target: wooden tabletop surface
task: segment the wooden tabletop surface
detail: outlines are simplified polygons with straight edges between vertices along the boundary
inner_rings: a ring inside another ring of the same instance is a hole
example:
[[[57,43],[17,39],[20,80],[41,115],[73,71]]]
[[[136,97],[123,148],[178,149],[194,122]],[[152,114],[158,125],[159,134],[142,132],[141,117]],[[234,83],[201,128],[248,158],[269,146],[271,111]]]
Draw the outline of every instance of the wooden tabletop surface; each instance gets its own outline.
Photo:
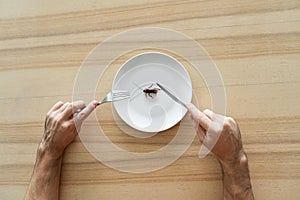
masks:
[[[95,46],[111,36],[126,30],[141,27],[159,27],[173,29],[183,33],[195,40],[205,48],[218,67],[224,82],[227,98],[227,115],[235,118],[240,125],[245,149],[248,155],[254,193],[257,199],[299,199],[300,191],[300,6],[300,0],[236,1],[231,0],[217,1],[137,0],[123,1],[97,0],[89,1],[83,0],[73,1],[69,0],[35,1],[31,0],[19,1],[8,1],[0,0],[0,114],[0,199],[22,199],[26,191],[34,165],[37,146],[42,136],[44,116],[51,106],[58,101],[71,101],[76,74],[85,58]],[[63,162],[61,180],[61,199],[179,199],[205,199],[209,200],[222,199],[222,187],[220,167],[212,154],[203,159],[198,158],[200,143],[196,137],[187,151],[176,161],[163,169],[149,173],[139,174],[120,172],[104,165],[93,157],[85,148],[78,137],[66,150]],[[100,123],[108,137],[117,145],[128,151],[141,152],[153,151],[167,144],[176,131],[177,126],[150,139],[141,140],[123,134],[113,120],[111,106],[107,104],[96,110]],[[211,99],[203,79],[193,74],[192,69],[188,69],[192,79],[193,89],[200,101],[200,109],[211,108]],[[98,86],[108,91],[117,70],[125,60],[137,52],[132,52],[114,62]]]

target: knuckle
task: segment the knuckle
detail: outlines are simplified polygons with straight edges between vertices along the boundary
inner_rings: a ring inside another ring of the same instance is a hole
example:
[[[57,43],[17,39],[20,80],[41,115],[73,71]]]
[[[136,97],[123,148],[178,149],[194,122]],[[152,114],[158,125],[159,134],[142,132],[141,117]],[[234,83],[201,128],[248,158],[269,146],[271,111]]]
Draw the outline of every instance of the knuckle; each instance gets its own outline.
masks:
[[[66,102],[62,111],[59,113],[65,115],[67,113],[71,110],[72,110],[72,103],[67,102],[67,104]]]
[[[49,110],[46,115],[46,119],[52,119],[54,115],[54,112],[50,110]]]
[[[63,129],[68,130],[72,129],[73,127],[71,123],[63,123],[62,126]]]
[[[46,117],[47,120],[50,116],[51,112],[49,112],[51,111],[47,112]]]
[[[54,120],[55,120],[57,124],[62,124],[63,120],[63,117],[59,115],[57,115]]]
[[[233,124],[229,123],[229,121],[225,120],[223,124],[223,128],[226,130],[231,130],[232,129],[232,125]]]
[[[234,119],[230,117],[226,117],[224,121],[223,128],[226,130],[234,130],[235,126],[236,128],[236,123]]]
[[[49,112],[48,114],[47,112],[46,119],[47,120],[53,121],[53,120],[55,116],[53,112]]]
[[[72,109],[73,105],[73,103],[69,103],[69,101],[66,106],[66,110],[67,108],[68,110]]]
[[[228,117],[226,118],[229,123],[234,124],[236,123],[234,119],[232,117]]]

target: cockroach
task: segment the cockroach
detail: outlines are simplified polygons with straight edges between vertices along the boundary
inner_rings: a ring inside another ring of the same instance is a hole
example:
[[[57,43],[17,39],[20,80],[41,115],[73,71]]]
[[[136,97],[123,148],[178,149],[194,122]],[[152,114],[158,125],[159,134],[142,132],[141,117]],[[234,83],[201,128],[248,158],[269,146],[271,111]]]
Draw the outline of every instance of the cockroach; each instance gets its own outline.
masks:
[[[144,89],[143,90],[144,93],[147,98],[147,95],[151,97],[152,98],[154,97],[150,94],[157,94],[157,92],[161,89],[156,87],[154,88],[152,88],[153,84],[151,84],[148,88]]]
[[[155,94],[153,95],[157,94],[160,89],[161,88],[156,87],[152,88],[152,86],[155,84],[153,83],[148,87],[144,89],[139,86],[135,83],[134,83],[137,87],[143,91],[146,97],[148,96],[152,98],[153,98],[152,94]]]

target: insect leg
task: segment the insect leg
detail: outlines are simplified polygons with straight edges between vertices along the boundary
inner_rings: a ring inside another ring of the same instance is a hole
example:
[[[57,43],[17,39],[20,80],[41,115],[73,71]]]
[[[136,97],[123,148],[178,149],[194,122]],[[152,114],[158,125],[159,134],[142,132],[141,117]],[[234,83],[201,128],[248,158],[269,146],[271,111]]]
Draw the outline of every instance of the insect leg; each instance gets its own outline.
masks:
[[[153,86],[153,82],[152,84],[147,88],[151,88]]]

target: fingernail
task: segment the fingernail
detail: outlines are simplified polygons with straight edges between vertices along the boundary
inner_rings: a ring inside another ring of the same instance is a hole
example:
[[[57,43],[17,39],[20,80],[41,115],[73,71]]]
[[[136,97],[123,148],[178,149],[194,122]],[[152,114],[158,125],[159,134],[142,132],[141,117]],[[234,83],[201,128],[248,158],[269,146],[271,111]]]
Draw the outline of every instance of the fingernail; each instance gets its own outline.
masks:
[[[96,108],[98,105],[98,103],[95,99],[93,102],[94,107]]]

